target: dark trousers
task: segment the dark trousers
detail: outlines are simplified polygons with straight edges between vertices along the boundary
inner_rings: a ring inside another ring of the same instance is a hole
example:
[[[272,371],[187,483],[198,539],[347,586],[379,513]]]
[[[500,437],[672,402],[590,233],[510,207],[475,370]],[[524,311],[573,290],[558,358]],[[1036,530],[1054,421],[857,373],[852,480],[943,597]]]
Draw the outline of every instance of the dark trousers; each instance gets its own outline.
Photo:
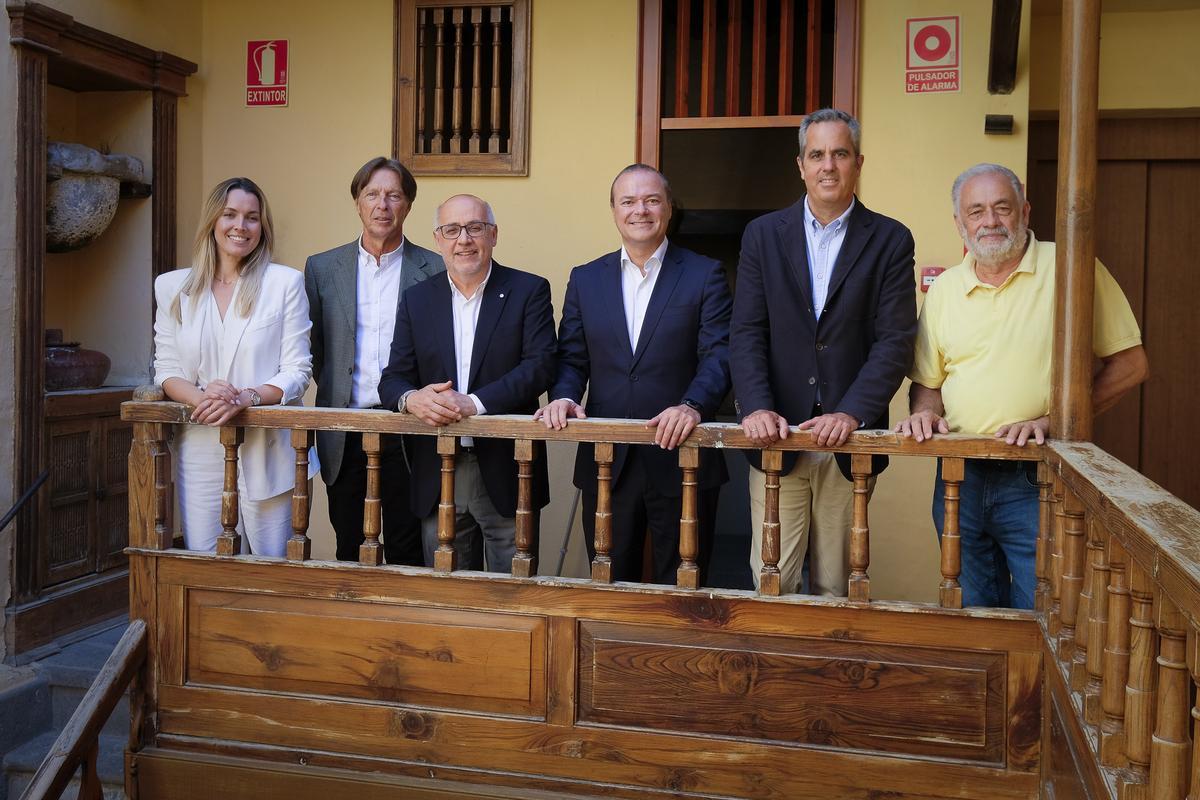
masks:
[[[631,447],[618,480],[611,493],[611,544],[612,576],[614,581],[642,581],[645,534],[650,533],[653,564],[653,583],[674,585],[681,560],[679,554],[680,520],[682,512],[682,495],[668,496],[656,490],[649,480],[637,447]],[[697,561],[701,586],[706,585],[709,560],[712,552],[719,488],[699,489],[697,501],[698,554]],[[589,561],[595,558],[595,514],[597,502],[596,489],[593,485],[582,490],[583,524]]]
[[[385,564],[422,566],[424,562],[422,546],[420,520],[411,512],[409,487],[410,475],[404,454],[402,439],[399,435],[384,435],[380,475],[382,507],[382,544]],[[361,433],[347,433],[341,468],[337,479],[327,487],[329,516],[336,535],[336,558],[343,561],[358,561],[359,547],[364,541],[363,527],[367,477],[366,457],[362,449]]]

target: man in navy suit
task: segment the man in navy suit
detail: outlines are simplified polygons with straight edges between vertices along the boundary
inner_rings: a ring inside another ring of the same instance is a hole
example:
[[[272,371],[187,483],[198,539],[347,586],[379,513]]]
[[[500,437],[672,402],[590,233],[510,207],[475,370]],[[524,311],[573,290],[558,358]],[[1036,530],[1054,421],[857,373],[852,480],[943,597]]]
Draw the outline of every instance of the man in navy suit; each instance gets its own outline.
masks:
[[[476,414],[532,414],[554,375],[556,344],[549,283],[544,278],[497,264],[491,256],[499,234],[494,214],[488,203],[471,195],[455,195],[437,207],[435,237],[448,273],[414,286],[402,295],[389,361],[379,386],[383,407],[413,414],[430,425],[443,426]],[[456,531],[455,548],[461,568],[486,569],[508,573],[515,550],[515,517],[517,498],[517,467],[512,440],[462,437],[455,476]],[[412,449],[412,509],[421,519],[426,564],[431,566],[437,541],[437,505],[440,489],[440,461],[433,436],[414,436]],[[545,453],[540,447],[534,453],[533,507],[541,509],[549,499]]]
[[[732,304],[722,264],[669,243],[665,235],[671,215],[671,193],[664,175],[644,164],[634,164],[619,172],[610,190],[610,203],[623,248],[574,269],[569,280],[559,332],[559,372],[547,406],[536,415],[550,428],[563,429],[569,418],[601,417],[646,419],[655,430],[655,446],[615,446],[612,470],[612,579],[635,582],[641,579],[645,530],[651,531],[654,582],[674,584],[679,561],[682,474],[675,450],[702,420],[712,420],[729,388],[728,327]],[[719,486],[729,478],[719,453],[701,452],[698,476],[699,570],[702,583],[711,547]],[[573,483],[582,490],[584,530],[589,556],[595,558],[596,469],[592,444],[579,445]],[[587,404],[580,406],[586,388]]]
[[[912,363],[916,330],[914,243],[910,231],[897,221],[868,210],[854,195],[862,164],[859,122],[841,110],[823,109],[809,115],[800,123],[798,164],[807,192],[794,206],[755,219],[744,232],[731,330],[731,360],[734,391],[745,434],[762,447],[788,436],[788,426],[797,423],[822,447],[840,447],[854,429],[888,427],[888,405]],[[798,591],[806,550],[809,558],[811,592],[844,597],[849,573],[848,541],[853,495],[846,457],[824,452],[785,455],[779,496],[781,531],[781,590]],[[761,568],[761,536],[764,511],[764,474],[755,468],[750,477],[753,536],[751,560],[756,585]],[[887,461],[876,458],[873,472],[881,472]]]

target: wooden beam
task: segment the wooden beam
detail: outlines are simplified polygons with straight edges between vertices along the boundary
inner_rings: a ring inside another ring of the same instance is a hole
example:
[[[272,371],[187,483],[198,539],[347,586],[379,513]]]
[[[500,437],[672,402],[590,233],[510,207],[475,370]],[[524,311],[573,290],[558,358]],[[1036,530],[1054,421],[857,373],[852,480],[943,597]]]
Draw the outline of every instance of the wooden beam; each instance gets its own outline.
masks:
[[[821,33],[822,27],[821,12],[822,0],[809,0],[807,9],[806,54],[804,112],[809,113],[820,107],[821,67],[822,60]]]
[[[716,46],[718,37],[716,15],[716,0],[704,0],[702,26],[701,69],[700,115],[704,117],[711,116],[715,111],[715,94],[717,74],[717,65]]]
[[[639,55],[639,87],[637,131],[637,161],[658,168],[660,159],[660,127],[661,110],[660,106],[662,51],[662,0],[641,0],[639,19],[639,38],[641,43]]]
[[[833,106],[857,117],[858,112],[859,56],[859,0],[836,0],[835,22],[836,26],[833,65]]]
[[[690,37],[691,21],[691,0],[679,0],[677,11],[676,28],[676,60],[675,88],[673,102],[673,112],[676,117],[688,117],[689,109],[688,95],[689,91]]]
[[[780,0],[780,6],[778,30],[779,42],[778,70],[777,105],[776,113],[781,115],[792,113],[792,94],[794,79],[794,41],[795,13],[794,0]]]
[[[1056,231],[1057,253],[1056,310],[1051,431],[1056,438],[1070,440],[1090,440],[1092,433],[1093,412],[1091,400],[1093,359],[1092,347],[1095,247],[1094,243],[1100,13],[1100,0],[1064,0],[1063,19],[1060,108],[1064,112],[1060,126],[1058,180],[1059,192]]]
[[[1022,0],[993,0],[989,57],[988,90],[990,94],[1011,94],[1015,85],[1017,66],[1022,6]]]
[[[751,102],[750,116],[765,116],[766,112],[765,102],[766,98],[765,78],[766,72],[767,9],[765,0],[754,0],[754,7],[752,37]]]
[[[741,49],[742,25],[741,0],[729,0],[728,10],[725,87],[725,113],[727,117],[734,117],[740,113]]]

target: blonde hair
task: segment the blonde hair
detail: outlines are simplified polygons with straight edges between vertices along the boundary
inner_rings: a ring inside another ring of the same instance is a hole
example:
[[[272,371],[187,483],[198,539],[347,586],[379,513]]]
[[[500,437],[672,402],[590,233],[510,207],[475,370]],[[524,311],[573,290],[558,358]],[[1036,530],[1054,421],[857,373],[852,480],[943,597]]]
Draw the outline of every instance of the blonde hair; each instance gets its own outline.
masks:
[[[194,309],[216,276],[219,258],[214,232],[216,223],[225,209],[228,194],[236,188],[253,195],[259,200],[261,237],[256,247],[237,267],[242,283],[238,296],[237,313],[243,317],[249,317],[261,290],[263,276],[270,261],[274,242],[272,217],[266,197],[261,188],[250,179],[243,177],[234,177],[221,182],[212,191],[203,204],[193,248],[192,272],[172,302],[171,312],[177,321],[181,321],[181,296],[188,295]]]

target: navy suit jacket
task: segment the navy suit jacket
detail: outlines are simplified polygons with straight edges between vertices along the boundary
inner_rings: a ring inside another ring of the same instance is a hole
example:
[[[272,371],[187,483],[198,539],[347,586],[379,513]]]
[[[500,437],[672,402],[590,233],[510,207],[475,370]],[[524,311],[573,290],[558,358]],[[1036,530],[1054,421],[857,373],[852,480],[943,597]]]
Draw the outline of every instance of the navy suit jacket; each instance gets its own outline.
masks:
[[[824,412],[846,412],[864,423],[867,428],[888,428],[888,405],[912,365],[917,327],[913,236],[900,222],[868,210],[857,198],[830,281],[826,303],[819,321],[813,313],[812,288],[804,226],[804,199],[791,207],[756,218],[745,229],[737,277],[730,346],[735,399],[742,416],[763,409],[774,410],[794,425],[810,418],[819,389]],[[784,453],[783,474],[794,468],[797,455]],[[876,457],[872,468],[877,473],[887,466],[886,457]],[[841,471],[849,478],[849,457],[838,456]],[[753,465],[759,466],[759,451],[747,451]]]
[[[398,310],[388,366],[382,374],[379,390],[382,406],[396,410],[404,392],[450,379],[458,392],[476,394],[489,414],[532,414],[554,376],[556,345],[550,287],[544,278],[493,263],[482,300],[473,346],[468,387],[458,387],[450,285],[448,276],[431,278],[405,291]],[[475,437],[475,450],[488,496],[501,515],[515,516],[517,496],[517,467],[512,440]],[[434,436],[410,437],[412,512],[423,517],[432,513],[440,495],[440,462]],[[540,445],[535,448],[533,499],[536,509],[547,504],[549,497],[545,451]]]
[[[728,333],[732,301],[721,263],[674,245],[668,245],[649,303],[636,348],[630,346],[622,297],[620,250],[573,269],[569,279],[559,331],[559,372],[549,399],[569,398],[579,402],[588,388],[585,412],[594,417],[648,419],[688,399],[700,407],[703,420],[711,422],[729,388]],[[676,452],[649,446],[643,448],[649,479],[657,490],[667,496],[679,496],[682,476]],[[576,487],[595,492],[597,475],[592,444],[579,445],[573,479]],[[700,488],[714,488],[728,479],[720,454],[702,451],[698,479]],[[628,452],[628,446],[615,446],[612,479],[615,487]]]

